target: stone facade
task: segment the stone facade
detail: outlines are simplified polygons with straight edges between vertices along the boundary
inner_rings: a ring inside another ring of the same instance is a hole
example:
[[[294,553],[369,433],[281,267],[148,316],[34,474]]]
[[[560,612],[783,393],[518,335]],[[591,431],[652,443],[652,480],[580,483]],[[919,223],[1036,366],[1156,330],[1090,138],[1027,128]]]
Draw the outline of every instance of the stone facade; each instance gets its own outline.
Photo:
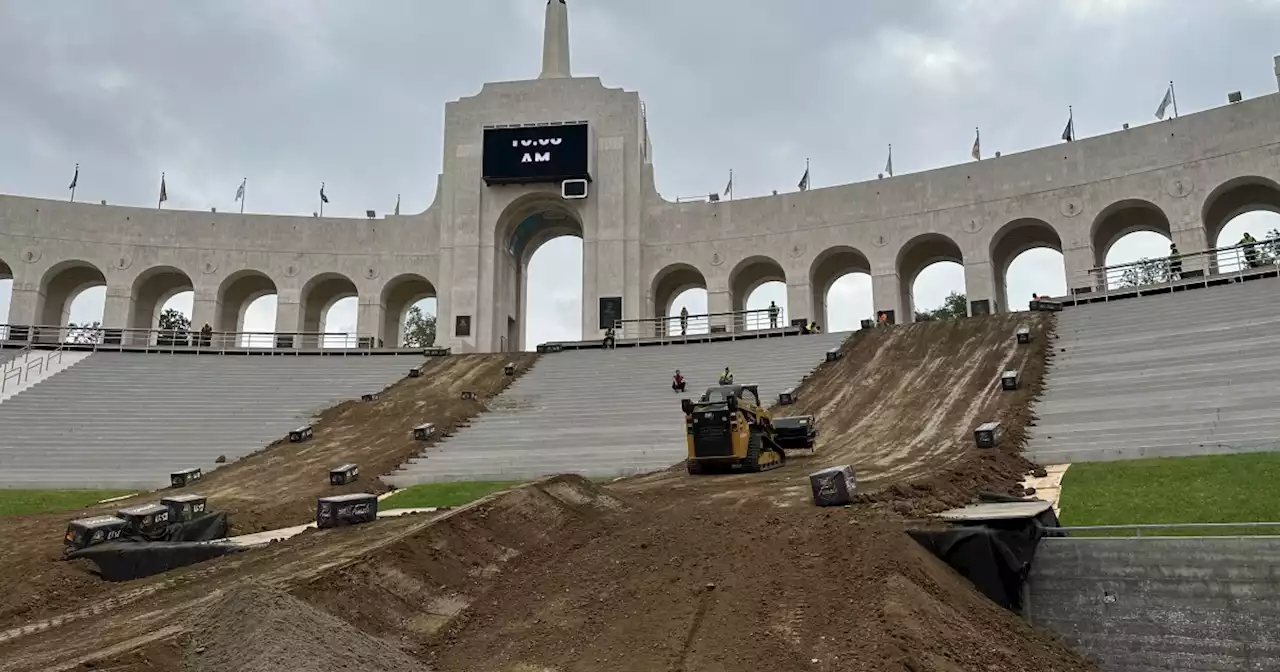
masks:
[[[676,294],[693,287],[706,288],[711,313],[741,308],[751,291],[768,280],[786,282],[790,315],[825,322],[824,297],[832,282],[852,270],[872,275],[875,310],[893,311],[897,321],[910,321],[910,286],[921,269],[941,259],[962,263],[972,312],[1004,311],[1004,273],[1017,254],[1038,246],[1062,251],[1071,290],[1089,288],[1088,269],[1100,265],[1109,246],[1126,233],[1145,229],[1168,235],[1185,254],[1207,249],[1230,217],[1253,208],[1280,211],[1280,95],[1275,94],[1128,130],[992,159],[867,182],[730,202],[671,203],[655,190],[651,148],[640,95],[569,74],[567,7],[561,0],[549,1],[542,76],[535,80],[486,84],[478,95],[447,103],[443,168],[433,204],[423,214],[368,220],[170,211],[0,196],[0,276],[14,278],[10,324],[62,325],[74,295],[90,286],[107,286],[104,328],[153,327],[162,303],[180,291],[195,290],[193,323],[237,332],[249,301],[266,294],[278,294],[277,332],[319,332],[324,311],[340,298],[359,296],[358,330],[391,345],[398,344],[401,322],[408,307],[421,298],[438,297],[439,343],[457,352],[517,350],[524,341],[524,275],[529,258],[540,245],[562,234],[583,238],[583,338],[599,337],[599,298],[620,296],[624,320],[665,316]],[[589,124],[590,195],[582,200],[562,200],[558,185],[487,185],[482,176],[484,128],[578,122]]]

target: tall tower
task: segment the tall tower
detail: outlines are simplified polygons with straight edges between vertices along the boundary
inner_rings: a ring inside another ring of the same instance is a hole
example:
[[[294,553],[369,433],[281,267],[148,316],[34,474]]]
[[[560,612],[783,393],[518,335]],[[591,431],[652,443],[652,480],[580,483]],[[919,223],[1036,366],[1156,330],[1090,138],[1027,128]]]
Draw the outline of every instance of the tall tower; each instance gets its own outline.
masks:
[[[546,8],[543,54],[543,66],[539,79],[562,78],[571,78],[567,8],[565,0],[548,0]]]

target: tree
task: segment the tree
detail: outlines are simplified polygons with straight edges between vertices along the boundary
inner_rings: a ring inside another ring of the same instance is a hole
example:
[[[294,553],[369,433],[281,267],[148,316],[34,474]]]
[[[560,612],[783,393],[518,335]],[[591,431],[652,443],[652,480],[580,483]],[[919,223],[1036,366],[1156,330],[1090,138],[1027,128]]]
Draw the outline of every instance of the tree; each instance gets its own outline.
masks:
[[[94,321],[96,322],[79,324],[75,323],[69,323],[67,328],[68,332],[65,342],[75,344],[93,344],[100,343],[102,338],[101,321]]]
[[[405,322],[403,338],[404,345],[408,347],[433,347],[436,337],[436,316],[424,313],[419,306],[415,305],[410,308]]]
[[[158,325],[160,332],[157,338],[157,345],[187,345],[187,336],[191,327],[191,320],[178,310],[170,308],[163,311],[159,318]]]
[[[1150,259],[1144,257],[1126,268],[1122,273],[1120,278],[1116,283],[1115,289],[1135,287],[1163,282],[1169,277],[1169,258]]]
[[[945,298],[942,307],[929,311],[915,311],[915,321],[919,322],[939,320],[945,320],[963,318],[968,316],[968,306],[967,295],[953,291]]]

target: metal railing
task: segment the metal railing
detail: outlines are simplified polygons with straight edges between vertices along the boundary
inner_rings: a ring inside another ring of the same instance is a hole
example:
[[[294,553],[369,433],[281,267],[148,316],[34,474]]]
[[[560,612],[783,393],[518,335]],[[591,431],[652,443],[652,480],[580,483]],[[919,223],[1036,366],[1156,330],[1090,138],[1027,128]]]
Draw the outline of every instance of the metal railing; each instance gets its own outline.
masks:
[[[783,309],[778,307],[771,318],[771,308],[690,315],[686,318],[672,317],[619,320],[615,322],[615,337],[620,342],[628,340],[686,340],[691,337],[732,335],[789,327]]]
[[[1280,522],[1237,522],[1235,523],[1190,523],[1144,524],[1086,526],[1065,526],[1044,528],[1048,533],[1064,532],[1075,538],[1102,538],[1123,537],[1126,532],[1131,536],[1139,538],[1165,537],[1172,536],[1182,537],[1191,536],[1271,536],[1280,535]],[[1189,532],[1197,530],[1209,531],[1214,534],[1202,535],[1176,534],[1150,534],[1154,532]],[[1237,530],[1250,531],[1254,534],[1222,534]]]
[[[0,342],[10,346],[20,344],[26,349],[34,348],[42,350],[66,348],[85,351],[120,350],[155,352],[180,352],[264,350],[286,351],[309,350],[366,350],[383,348],[382,342],[374,337],[345,333],[299,332],[203,332],[182,330],[30,325],[0,325]]]
[[[1202,252],[1180,254],[1176,257],[1145,259],[1130,263],[1094,268],[1076,275],[1072,280],[1065,302],[1073,304],[1153,293],[1167,293],[1173,288],[1206,286],[1254,277],[1280,274],[1280,238],[1271,238],[1251,244],[1240,244],[1212,249]]]
[[[28,345],[22,348],[15,356],[4,361],[3,368],[0,372],[0,398],[6,393],[30,381],[33,376],[41,376],[54,365],[62,363],[63,347],[57,347],[51,350],[37,350]]]

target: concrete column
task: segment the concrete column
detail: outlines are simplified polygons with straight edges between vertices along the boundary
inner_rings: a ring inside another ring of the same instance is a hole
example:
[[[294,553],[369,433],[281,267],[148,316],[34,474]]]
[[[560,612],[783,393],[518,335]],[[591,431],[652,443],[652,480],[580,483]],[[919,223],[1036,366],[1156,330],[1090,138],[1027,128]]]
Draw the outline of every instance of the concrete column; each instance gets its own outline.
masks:
[[[1280,91],[1280,55],[1276,55],[1274,59],[1275,66],[1274,69],[1276,75],[1277,81],[1277,87]]]
[[[370,336],[379,341],[385,340],[385,308],[381,302],[381,297],[376,293],[372,295],[362,294],[358,297],[357,332],[360,336]],[[393,347],[400,344],[383,344],[387,347]]]
[[[732,311],[732,301],[730,292],[726,289],[721,289],[713,290],[709,289],[707,295],[708,313],[726,313]]]
[[[116,329],[128,327],[128,319],[132,304],[130,287],[108,284],[105,296],[102,324],[103,328]]]
[[[15,278],[12,287],[7,324],[18,325],[38,325],[39,321],[37,313],[41,298],[37,285],[30,285],[20,282]]]
[[[981,311],[981,302],[986,301],[986,314],[995,314],[1004,310],[1005,297],[998,296],[996,290],[994,265],[988,260],[965,262],[965,290],[968,301],[968,311],[971,316]]]
[[[292,289],[288,290],[277,290],[277,307],[275,329],[276,334],[289,333],[294,333],[302,330],[303,317],[300,296],[300,290]],[[293,347],[317,347],[321,345],[313,338],[305,343],[295,337]],[[279,342],[279,336],[275,339]]]
[[[542,72],[539,79],[560,78],[571,78],[569,42],[568,12],[565,0],[548,0],[545,16]]]
[[[1206,230],[1198,220],[1172,232],[1172,241],[1183,255],[1205,252],[1209,249],[1211,244],[1206,239]],[[1184,274],[1196,271],[1201,271],[1208,275],[1212,267],[1216,269],[1216,258],[1212,259],[1202,256],[1183,260],[1182,269]]]
[[[906,324],[912,321],[912,316],[907,314],[907,310],[903,297],[903,288],[899,275],[895,272],[872,275],[872,287],[875,312],[873,319],[877,319],[880,311],[893,311],[896,324]]]
[[[785,326],[789,324],[791,319],[805,318],[809,321],[818,323],[826,330],[826,325],[823,321],[823,316],[819,314],[811,314],[810,310],[814,304],[811,294],[811,286],[806,282],[787,285],[787,309],[780,317],[780,326]]]
[[[192,329],[197,332],[206,324],[213,326],[220,308],[217,295],[217,286],[212,287],[198,287],[193,290]]]
[[[1094,251],[1090,245],[1063,250],[1064,262],[1064,271],[1066,275],[1066,285],[1069,293],[1081,293],[1082,291],[1097,292],[1101,290],[1100,279],[1090,274],[1090,270],[1095,266]]]

